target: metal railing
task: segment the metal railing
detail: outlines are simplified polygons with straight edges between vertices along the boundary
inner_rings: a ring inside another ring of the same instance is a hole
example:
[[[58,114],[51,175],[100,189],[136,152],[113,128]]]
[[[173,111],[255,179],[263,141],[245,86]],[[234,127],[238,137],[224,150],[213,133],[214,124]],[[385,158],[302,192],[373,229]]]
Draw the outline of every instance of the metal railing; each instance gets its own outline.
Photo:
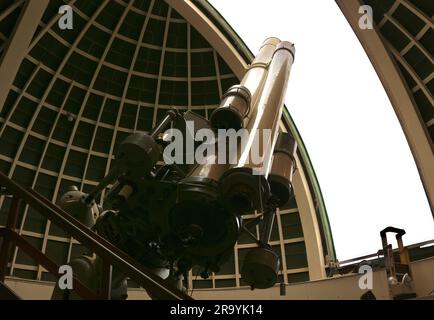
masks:
[[[131,279],[138,285],[144,288],[157,299],[176,300],[193,300],[190,296],[165,281],[137,262],[125,253],[89,229],[60,208],[33,190],[24,188],[16,183],[0,172],[0,186],[5,188],[12,197],[12,204],[9,211],[6,226],[0,229],[0,236],[3,240],[0,249],[0,282],[4,282],[9,262],[10,252],[15,245],[26,253],[49,272],[58,277],[59,266],[40,251],[35,248],[16,232],[16,226],[20,205],[23,203],[27,204],[54,224],[58,226],[83,245],[97,254],[103,261],[102,287],[100,289],[100,294],[95,293],[74,277],[73,284],[75,292],[84,299],[110,299],[111,285],[111,275],[113,266],[120,270],[123,274]]]
[[[339,261],[339,265],[342,266],[347,266],[365,260],[370,260],[377,259],[384,256],[384,255],[381,249],[375,253],[345,260],[341,261]],[[429,245],[434,245],[434,238],[433,240],[429,240],[422,242],[413,244],[406,246],[409,250],[413,249],[414,248],[418,248]],[[399,250],[400,249],[397,248],[393,249],[393,252],[398,252]]]

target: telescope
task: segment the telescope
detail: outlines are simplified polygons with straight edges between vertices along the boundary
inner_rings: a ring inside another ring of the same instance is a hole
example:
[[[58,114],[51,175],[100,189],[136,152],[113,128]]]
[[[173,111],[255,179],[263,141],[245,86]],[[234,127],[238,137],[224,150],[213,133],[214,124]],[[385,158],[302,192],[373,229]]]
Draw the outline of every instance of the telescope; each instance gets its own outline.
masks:
[[[278,133],[278,124],[282,115],[284,100],[290,69],[294,60],[295,50],[294,45],[288,42],[280,42],[276,48],[268,68],[268,73],[256,105],[252,110],[252,115],[246,127],[250,134],[248,142],[241,146],[235,163],[220,179],[221,190],[222,196],[231,208],[243,212],[249,212],[263,209],[263,205],[271,195],[267,178],[271,168],[271,160]],[[258,154],[254,154],[254,146],[256,142]],[[254,156],[258,157],[260,161],[252,162]],[[264,134],[269,131],[268,135]]]
[[[247,233],[257,245],[247,255],[241,267],[242,278],[252,287],[259,289],[272,287],[277,282],[280,260],[269,244],[276,211],[289,202],[293,194],[291,183],[296,164],[297,143],[290,133],[279,132],[279,122],[281,118],[289,75],[295,53],[294,44],[275,38],[267,38],[240,83],[228,89],[223,95],[218,108],[213,112],[208,120],[190,111],[169,110],[166,115],[151,132],[137,132],[130,135],[120,144],[111,170],[89,194],[83,193],[73,186],[60,198],[59,205],[67,212],[163,278],[178,284],[183,289],[181,280],[194,267],[199,267],[203,278],[220,271],[220,267],[228,260],[241,233]],[[80,266],[79,279],[93,279],[98,276],[98,257],[92,259],[85,255],[71,261]],[[251,234],[242,216],[257,211],[258,217],[249,225],[262,224],[262,232],[259,238]],[[118,281],[112,281],[112,298],[124,298],[126,290],[126,281],[114,271]],[[102,207],[96,202],[103,194]]]

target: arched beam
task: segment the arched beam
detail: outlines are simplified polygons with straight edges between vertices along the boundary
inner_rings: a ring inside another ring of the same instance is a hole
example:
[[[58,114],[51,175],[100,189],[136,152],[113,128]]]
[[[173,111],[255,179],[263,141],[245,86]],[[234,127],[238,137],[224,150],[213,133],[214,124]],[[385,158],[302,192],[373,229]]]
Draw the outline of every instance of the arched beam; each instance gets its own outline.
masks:
[[[359,28],[358,23],[360,18],[359,7],[363,4],[358,0],[336,0],[336,2],[347,19],[365,50],[375,69],[386,91],[402,127],[408,142],[417,166],[434,217],[434,159],[433,146],[424,124],[418,112],[418,108],[398,69],[398,68],[376,28],[363,30]]]
[[[4,51],[3,55],[0,59],[0,112],[1,112],[9,92],[9,89],[12,85],[22,61],[27,53],[27,49],[47,6],[48,6],[49,0],[44,0],[32,1],[28,0],[25,5],[18,20],[14,30],[10,38],[11,39]]]

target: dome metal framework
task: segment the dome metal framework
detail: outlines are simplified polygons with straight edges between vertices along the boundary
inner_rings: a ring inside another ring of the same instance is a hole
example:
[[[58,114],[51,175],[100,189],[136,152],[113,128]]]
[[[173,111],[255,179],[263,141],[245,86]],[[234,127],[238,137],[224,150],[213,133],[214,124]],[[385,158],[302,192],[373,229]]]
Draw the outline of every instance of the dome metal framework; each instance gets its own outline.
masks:
[[[434,2],[429,0],[389,0],[385,1],[367,0],[336,0],[365,49],[375,68],[387,92],[406,136],[417,166],[434,216],[434,54]],[[370,30],[363,30],[357,25],[360,17],[358,10],[361,5],[370,5],[373,12],[374,28]]]
[[[434,141],[434,101],[433,97],[434,93],[434,25],[433,21],[434,15],[434,4],[430,1],[420,1],[416,0],[404,1],[396,1],[378,2],[370,0],[364,2],[374,8],[374,19],[378,27],[379,32],[382,34],[387,43],[386,44],[401,71],[417,105],[430,137],[431,141]]]
[[[211,45],[199,30],[167,1],[159,0],[69,0],[50,0],[43,14],[10,88],[1,88],[7,91],[0,115],[0,170],[22,185],[33,188],[53,202],[59,198],[69,185],[75,185],[84,192],[89,192],[110,169],[120,141],[133,132],[148,131],[174,106],[182,110],[192,110],[207,118],[216,107],[222,95],[230,86],[239,82],[241,65],[236,72],[228,64],[215,46]],[[282,256],[282,261],[279,281],[288,283],[310,280],[310,267],[308,261],[317,259],[307,252],[303,226],[298,201],[305,201],[318,225],[322,274],[326,270],[325,256],[334,259],[334,251],[325,210],[318,185],[305,148],[290,117],[287,113],[281,126],[283,130],[291,131],[300,144],[298,160],[300,180],[306,187],[309,198],[303,193],[286,207],[279,210],[271,239],[272,246]],[[25,206],[21,213],[19,233],[58,264],[65,264],[73,257],[82,253],[83,249],[77,242],[60,229]],[[245,285],[240,275],[241,263],[248,249],[256,246],[248,237],[242,237],[235,247],[233,256],[220,272],[205,280],[195,276],[200,271],[194,269],[189,273],[188,288],[240,287]],[[0,0],[0,54],[3,59],[26,9],[27,1]],[[193,1],[199,11],[207,15],[233,45],[246,64],[253,58],[252,54],[219,15],[206,1]],[[11,276],[37,280],[54,281],[53,277],[17,248],[14,253],[10,272]],[[65,4],[71,5],[74,13],[74,26],[72,30],[60,30],[58,26],[58,8]],[[5,225],[5,216],[11,200],[3,196],[0,201],[0,225]],[[253,214],[244,218],[252,219],[257,215]],[[259,227],[252,231],[259,235]]]

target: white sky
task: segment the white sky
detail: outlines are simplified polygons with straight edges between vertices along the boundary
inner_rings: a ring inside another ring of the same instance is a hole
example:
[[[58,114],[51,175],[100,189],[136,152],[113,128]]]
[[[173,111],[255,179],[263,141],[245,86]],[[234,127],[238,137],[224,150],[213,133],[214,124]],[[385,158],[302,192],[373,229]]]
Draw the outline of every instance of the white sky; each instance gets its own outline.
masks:
[[[295,63],[292,69],[286,103],[305,143],[318,178],[331,224],[338,259],[343,260],[375,252],[382,246],[378,232],[389,225],[405,229],[404,245],[434,239],[434,222],[415,163],[404,135],[388,98],[367,56],[346,20],[333,0],[209,0],[220,12],[255,54],[263,41],[270,36],[275,36],[295,43],[296,49]],[[396,247],[395,239],[391,238],[392,244]]]

